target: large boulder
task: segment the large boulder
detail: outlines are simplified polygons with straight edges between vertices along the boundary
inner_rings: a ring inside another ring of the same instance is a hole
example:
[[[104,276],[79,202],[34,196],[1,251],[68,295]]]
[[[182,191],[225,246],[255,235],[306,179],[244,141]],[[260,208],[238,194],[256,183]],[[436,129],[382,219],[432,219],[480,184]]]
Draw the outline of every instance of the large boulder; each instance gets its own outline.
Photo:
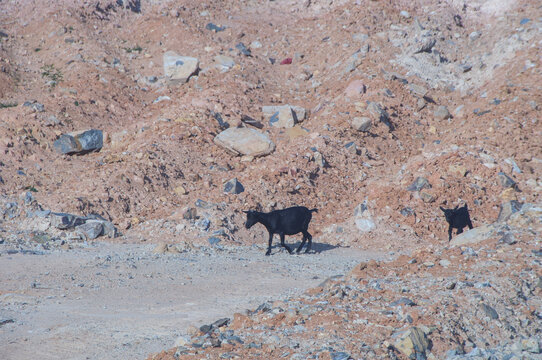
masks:
[[[196,58],[184,56],[181,56],[172,51],[167,51],[163,56],[163,62],[164,74],[171,82],[175,84],[181,83],[186,83],[191,76],[198,71],[199,65],[199,60]]]
[[[103,134],[102,130],[89,129],[91,130],[87,130],[61,135],[54,143],[54,148],[60,153],[69,155],[76,154],[80,155],[95,151],[99,151],[103,145]]]
[[[274,151],[275,145],[271,140],[267,134],[255,129],[245,128],[230,128],[221,132],[214,138],[214,142],[228,151],[236,155],[254,156],[254,157],[267,155]]]

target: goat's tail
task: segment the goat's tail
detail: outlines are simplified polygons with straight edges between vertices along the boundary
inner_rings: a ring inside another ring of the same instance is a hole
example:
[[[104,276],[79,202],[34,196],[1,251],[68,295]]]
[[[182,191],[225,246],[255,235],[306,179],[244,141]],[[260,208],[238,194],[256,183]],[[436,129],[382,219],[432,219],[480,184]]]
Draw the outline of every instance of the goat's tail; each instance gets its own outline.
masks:
[[[311,212],[318,212],[318,209],[316,208],[309,210]]]

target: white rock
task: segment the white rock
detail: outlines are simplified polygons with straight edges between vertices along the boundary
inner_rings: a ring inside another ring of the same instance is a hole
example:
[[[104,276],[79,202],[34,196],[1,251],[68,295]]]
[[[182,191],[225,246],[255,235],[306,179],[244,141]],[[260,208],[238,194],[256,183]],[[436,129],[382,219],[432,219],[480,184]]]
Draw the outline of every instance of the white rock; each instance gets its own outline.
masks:
[[[220,133],[214,138],[214,142],[228,151],[236,155],[249,156],[254,156],[254,157],[266,155],[274,151],[275,145],[271,140],[267,134],[255,129],[245,128],[228,128]]]
[[[163,64],[165,76],[168,77],[171,82],[175,84],[180,83],[186,83],[190,77],[198,70],[199,66],[199,59],[191,57],[181,56],[172,51],[167,51],[163,56]]]

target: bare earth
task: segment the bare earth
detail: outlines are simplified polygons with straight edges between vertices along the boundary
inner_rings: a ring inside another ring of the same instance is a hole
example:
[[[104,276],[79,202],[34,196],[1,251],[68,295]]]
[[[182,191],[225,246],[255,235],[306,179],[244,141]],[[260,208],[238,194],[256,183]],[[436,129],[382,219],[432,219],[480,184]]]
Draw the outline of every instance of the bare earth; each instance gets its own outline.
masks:
[[[153,245],[110,244],[103,242],[68,252],[56,251],[40,255],[18,253],[0,256],[0,318],[14,321],[0,327],[0,349],[3,359],[31,359],[38,355],[45,359],[85,359],[144,358],[150,354],[173,346],[177,337],[186,332],[189,325],[202,324],[255,307],[268,300],[296,295],[332,276],[343,275],[357,263],[371,259],[384,259],[382,255],[346,248],[334,248],[323,252],[296,256],[274,248],[275,256],[264,257],[265,247],[234,247],[222,250],[211,249],[187,253],[161,255],[152,253]]]

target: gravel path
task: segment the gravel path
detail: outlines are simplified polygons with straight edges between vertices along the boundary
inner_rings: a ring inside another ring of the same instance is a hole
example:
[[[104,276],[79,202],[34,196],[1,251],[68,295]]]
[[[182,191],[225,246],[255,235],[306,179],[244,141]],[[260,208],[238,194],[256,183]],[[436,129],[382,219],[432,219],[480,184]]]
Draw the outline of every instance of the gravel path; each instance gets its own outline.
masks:
[[[356,264],[366,259],[384,259],[384,254],[362,252],[351,248],[334,248],[318,253],[292,256],[277,248],[273,248],[274,256],[264,257],[264,247],[238,247],[226,249],[213,249],[207,248],[180,254],[153,254],[154,245],[114,244],[99,242],[86,247],[65,251],[57,250],[38,255],[30,253],[10,253],[0,248],[0,351],[3,359],[86,359],[145,358],[148,354],[172,347],[176,339],[191,325],[198,326],[257,306],[268,299],[277,299],[300,293],[331,276],[345,273]]]

